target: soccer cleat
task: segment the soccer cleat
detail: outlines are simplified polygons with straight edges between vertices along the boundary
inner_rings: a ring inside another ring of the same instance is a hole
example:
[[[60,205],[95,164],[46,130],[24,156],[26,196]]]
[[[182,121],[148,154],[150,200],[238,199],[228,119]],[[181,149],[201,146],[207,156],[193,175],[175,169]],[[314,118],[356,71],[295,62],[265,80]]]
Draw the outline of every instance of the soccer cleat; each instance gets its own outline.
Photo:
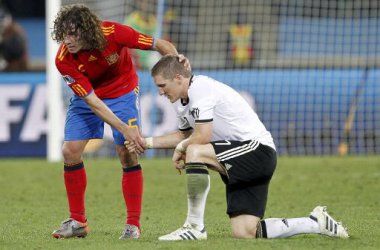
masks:
[[[207,238],[207,233],[205,229],[204,227],[204,229],[200,231],[194,228],[189,224],[186,224],[182,226],[182,227],[171,233],[160,237],[158,239],[162,241],[170,241],[189,240],[206,240]]]
[[[325,206],[316,206],[310,214],[310,218],[318,222],[321,233],[322,234],[327,235],[332,237],[347,238],[349,237],[346,228],[343,227],[340,222],[335,221],[327,212],[327,207]]]
[[[86,237],[89,231],[89,228],[87,222],[83,223],[77,221],[71,218],[69,218],[62,222],[61,228],[54,231],[53,230],[52,236],[55,238],[60,239],[74,237],[78,237],[82,238]]]
[[[140,235],[140,231],[138,227],[134,225],[128,224],[127,224],[122,234],[119,238],[120,240],[133,239],[139,239]]]

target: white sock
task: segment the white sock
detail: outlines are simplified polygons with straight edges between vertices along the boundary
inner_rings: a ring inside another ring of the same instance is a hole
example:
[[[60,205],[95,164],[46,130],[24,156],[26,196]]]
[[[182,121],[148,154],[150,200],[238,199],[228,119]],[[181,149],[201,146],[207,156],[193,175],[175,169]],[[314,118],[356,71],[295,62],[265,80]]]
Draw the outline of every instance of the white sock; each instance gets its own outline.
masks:
[[[318,223],[308,217],[301,218],[293,218],[289,219],[273,218],[265,219],[267,238],[284,238],[299,234],[308,234],[313,233],[317,234],[321,232],[320,231]]]
[[[187,183],[188,209],[186,223],[191,224],[195,229],[200,230],[204,230],[204,214],[207,196],[210,189],[210,179],[207,168],[206,166],[199,164],[195,165],[186,165]]]

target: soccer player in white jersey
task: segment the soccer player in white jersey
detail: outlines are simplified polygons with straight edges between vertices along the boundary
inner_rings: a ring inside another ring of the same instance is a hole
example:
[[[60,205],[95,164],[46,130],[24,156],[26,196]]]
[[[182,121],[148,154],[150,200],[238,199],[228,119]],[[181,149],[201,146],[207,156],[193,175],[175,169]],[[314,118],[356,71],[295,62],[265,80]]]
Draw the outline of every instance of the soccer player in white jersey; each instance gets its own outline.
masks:
[[[310,233],[322,234],[334,237],[347,238],[348,235],[345,228],[328,214],[325,207],[319,206],[315,207],[308,217],[287,219],[279,218],[263,219],[266,205],[269,184],[276,166],[277,159],[275,146],[271,134],[265,127],[255,112],[241,96],[230,87],[209,77],[200,75],[195,76],[180,63],[177,56],[166,55],[152,68],[152,75],[161,95],[165,95],[175,106],[179,122],[179,131],[174,133],[156,137],[145,138],[146,148],[175,148],[172,160],[175,166],[180,171],[185,168],[187,177],[188,214],[184,225],[172,233],[159,237],[159,240],[203,240],[207,238],[204,222],[204,213],[206,200],[210,186],[209,169],[219,172],[226,186],[227,204],[227,213],[230,218],[233,238],[283,238],[292,236],[297,234]],[[126,142],[127,147],[132,153],[135,147],[132,143]]]

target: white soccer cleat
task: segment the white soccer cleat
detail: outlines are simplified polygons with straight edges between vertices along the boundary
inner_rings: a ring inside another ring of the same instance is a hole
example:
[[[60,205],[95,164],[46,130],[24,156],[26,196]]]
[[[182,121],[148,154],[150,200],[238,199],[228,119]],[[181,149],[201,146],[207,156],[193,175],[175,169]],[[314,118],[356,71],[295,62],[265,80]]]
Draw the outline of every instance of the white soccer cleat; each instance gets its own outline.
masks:
[[[343,227],[340,222],[335,221],[327,212],[327,207],[325,206],[316,206],[310,214],[310,218],[318,222],[321,233],[322,234],[333,237],[345,238],[349,238],[346,228]]]
[[[205,229],[204,227],[204,229],[200,231],[194,228],[189,224],[184,224],[182,227],[169,234],[161,236],[158,239],[162,241],[171,241],[190,240],[206,240],[207,238],[207,233]]]

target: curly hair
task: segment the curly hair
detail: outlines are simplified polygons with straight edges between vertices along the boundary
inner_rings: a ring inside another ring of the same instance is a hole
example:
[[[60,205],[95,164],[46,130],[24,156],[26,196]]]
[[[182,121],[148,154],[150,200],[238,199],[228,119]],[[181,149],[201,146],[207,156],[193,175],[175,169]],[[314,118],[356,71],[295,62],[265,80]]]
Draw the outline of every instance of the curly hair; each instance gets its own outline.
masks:
[[[83,5],[79,4],[74,4],[72,5],[67,5],[62,7],[59,12],[54,22],[54,26],[52,34],[52,39],[60,43],[64,41],[65,37],[68,33],[72,33],[79,36],[79,38],[84,48],[89,49],[97,49],[102,50],[106,44],[106,40],[101,28],[100,24],[101,20],[87,7]]]

